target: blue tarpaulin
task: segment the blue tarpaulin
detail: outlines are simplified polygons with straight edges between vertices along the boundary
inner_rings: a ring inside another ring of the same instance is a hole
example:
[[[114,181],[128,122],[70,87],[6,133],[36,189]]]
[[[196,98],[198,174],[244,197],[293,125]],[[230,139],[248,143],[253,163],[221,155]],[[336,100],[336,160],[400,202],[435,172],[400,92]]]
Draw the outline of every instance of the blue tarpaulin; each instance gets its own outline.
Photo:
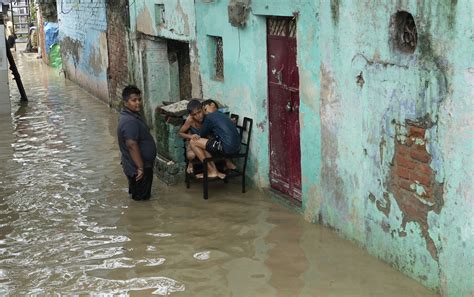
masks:
[[[45,22],[44,24],[45,40],[45,48],[46,54],[49,54],[50,49],[52,45],[57,44],[59,44],[59,27],[58,23],[49,22]]]

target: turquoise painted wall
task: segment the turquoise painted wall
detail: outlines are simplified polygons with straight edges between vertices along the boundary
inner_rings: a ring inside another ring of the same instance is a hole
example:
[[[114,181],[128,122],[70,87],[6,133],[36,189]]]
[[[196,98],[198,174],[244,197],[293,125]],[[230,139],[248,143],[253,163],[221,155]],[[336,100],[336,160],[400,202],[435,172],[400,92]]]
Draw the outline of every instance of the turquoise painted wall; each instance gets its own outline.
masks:
[[[132,31],[138,31],[148,35],[169,39],[185,41],[189,41],[195,39],[195,23],[194,0],[137,0],[135,1],[129,1],[131,28]]]
[[[63,63],[63,67],[69,78],[77,83],[102,100],[108,102],[107,70],[108,66],[107,32],[107,24],[105,0],[97,0],[92,2],[76,1],[63,1],[58,7],[58,13],[59,33]]]
[[[129,2],[132,48],[129,59],[134,83],[144,90],[145,100],[145,111],[151,127],[155,127],[154,111],[157,106],[161,105],[163,101],[176,101],[176,70],[169,62],[167,44],[167,40],[175,40],[190,43],[190,57],[197,56],[194,45],[195,35],[195,12],[193,0],[134,0]],[[191,79],[193,96],[197,97],[201,96],[199,72],[193,59],[191,63]]]
[[[474,75],[473,2],[469,0],[447,1],[353,1],[345,0],[319,1],[254,0],[246,27],[238,29],[229,25],[227,17],[227,1],[196,1],[197,40],[203,97],[217,99],[229,105],[233,112],[254,118],[256,131],[252,141],[251,169],[254,180],[259,187],[268,187],[269,171],[266,56],[266,15],[297,16],[298,61],[300,74],[300,107],[303,195],[302,211],[308,220],[321,222],[333,227],[346,237],[366,247],[370,253],[387,261],[405,273],[446,296],[470,296],[474,290],[474,247],[472,184],[473,176],[473,93]],[[431,157],[430,165],[440,200],[434,202],[413,196],[414,203],[425,203],[426,209],[408,213],[390,187],[396,143],[406,136],[406,120],[423,121],[431,122],[423,140]],[[399,10],[409,11],[413,16],[418,30],[418,46],[413,54],[399,53],[390,45],[392,16]],[[214,79],[210,36],[222,36],[224,48],[224,81]]]

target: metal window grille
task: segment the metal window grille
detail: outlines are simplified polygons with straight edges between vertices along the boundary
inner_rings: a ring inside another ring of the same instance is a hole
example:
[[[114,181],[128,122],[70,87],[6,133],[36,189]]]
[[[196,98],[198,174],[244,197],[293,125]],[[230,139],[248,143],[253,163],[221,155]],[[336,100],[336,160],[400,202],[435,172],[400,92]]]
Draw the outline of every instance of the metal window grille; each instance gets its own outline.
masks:
[[[269,18],[268,21],[268,25],[269,35],[273,36],[277,36],[286,37],[296,38],[296,19],[294,18],[284,18],[277,17],[273,18]]]
[[[223,48],[223,44],[222,37],[215,37],[216,52],[215,53],[215,78],[221,80],[225,79],[224,78],[224,67]]]

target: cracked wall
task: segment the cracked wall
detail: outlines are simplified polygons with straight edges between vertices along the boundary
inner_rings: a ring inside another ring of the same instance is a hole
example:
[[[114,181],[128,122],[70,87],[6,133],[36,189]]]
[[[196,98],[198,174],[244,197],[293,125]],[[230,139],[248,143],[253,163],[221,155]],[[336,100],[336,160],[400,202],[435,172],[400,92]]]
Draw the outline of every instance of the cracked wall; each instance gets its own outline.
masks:
[[[128,11],[128,0],[117,0],[113,1],[106,1],[107,19],[107,43],[109,62],[109,66],[107,72],[108,80],[109,98],[108,100],[109,106],[113,107],[117,109],[121,106],[122,98],[121,94],[124,87],[130,84],[128,56],[129,48],[129,29],[130,23]]]
[[[140,32],[147,35],[158,36],[162,38],[183,41],[195,40],[195,25],[194,0],[158,0],[156,1],[130,1],[130,7],[131,27],[132,31]]]
[[[182,97],[189,97],[189,90],[192,97],[201,97],[201,87],[199,73],[198,53],[195,44],[195,24],[194,1],[190,0],[160,0],[156,1],[129,1],[131,41],[131,47],[129,61],[131,80],[141,88],[144,92],[146,112],[150,123],[154,123],[155,108],[164,101],[174,101]],[[189,57],[179,56],[179,66],[172,65],[171,52],[176,41],[181,42],[180,46],[188,46],[189,52]],[[190,71],[184,71],[181,67],[185,62]],[[172,78],[172,73],[177,74]],[[181,81],[176,83],[176,78]],[[175,84],[180,84],[179,89]],[[187,96],[182,96],[185,92]]]
[[[106,7],[105,0],[84,2],[78,1],[67,1],[58,6],[59,32],[64,70],[68,78],[77,83],[94,95],[105,102],[109,102],[107,75],[108,61],[107,30],[107,26]]]
[[[197,44],[204,97],[218,99],[230,106],[232,111],[253,118],[258,135],[252,139],[251,174],[255,183],[262,188],[268,187],[269,159],[268,144],[266,44],[266,16],[297,16],[298,62],[300,77],[300,108],[303,202],[302,211],[308,220],[328,225],[367,248],[370,253],[388,262],[406,274],[446,296],[471,296],[474,286],[468,279],[459,275],[459,269],[466,275],[473,275],[473,215],[472,188],[473,170],[472,107],[474,69],[472,64],[473,48],[472,3],[468,1],[356,1],[278,1],[254,0],[246,27],[238,29],[228,23],[225,1],[196,2]],[[406,11],[412,14],[417,27],[418,45],[413,54],[397,52],[391,41],[391,22],[396,11]],[[213,81],[209,49],[208,36],[222,36],[224,45],[225,81]]]
[[[469,198],[472,194],[472,162],[467,161],[473,152],[472,137],[464,131],[473,127],[473,122],[466,117],[474,109],[466,105],[472,96],[470,73],[473,40],[465,37],[472,36],[472,26],[467,25],[474,8],[468,1],[437,1],[430,3],[384,2],[376,7],[367,0],[357,4],[347,1],[338,1],[339,23],[334,22],[334,2],[321,5],[321,133],[322,149],[321,186],[323,200],[320,207],[322,221],[338,230],[345,236],[361,243],[373,254],[385,260],[417,280],[447,296],[470,296],[474,289],[472,283],[456,273],[456,267],[465,275],[474,275],[473,267],[469,265],[473,260],[472,203]],[[414,17],[418,32],[418,46],[413,54],[402,53],[391,47],[390,20],[400,10],[410,12]]]

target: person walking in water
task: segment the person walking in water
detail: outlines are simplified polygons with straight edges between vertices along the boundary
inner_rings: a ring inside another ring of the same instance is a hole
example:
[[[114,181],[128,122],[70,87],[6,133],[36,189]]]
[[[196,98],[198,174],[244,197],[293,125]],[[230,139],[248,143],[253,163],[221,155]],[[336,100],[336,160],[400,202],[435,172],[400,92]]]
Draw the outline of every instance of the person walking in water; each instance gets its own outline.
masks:
[[[120,118],[117,130],[118,142],[121,154],[121,162],[124,173],[128,179],[129,185],[129,193],[134,200],[146,200],[150,199],[153,179],[153,167],[155,160],[157,151],[155,142],[144,120],[140,114],[141,106],[141,91],[135,86],[129,85],[123,89],[122,96],[124,107],[120,113]]]

